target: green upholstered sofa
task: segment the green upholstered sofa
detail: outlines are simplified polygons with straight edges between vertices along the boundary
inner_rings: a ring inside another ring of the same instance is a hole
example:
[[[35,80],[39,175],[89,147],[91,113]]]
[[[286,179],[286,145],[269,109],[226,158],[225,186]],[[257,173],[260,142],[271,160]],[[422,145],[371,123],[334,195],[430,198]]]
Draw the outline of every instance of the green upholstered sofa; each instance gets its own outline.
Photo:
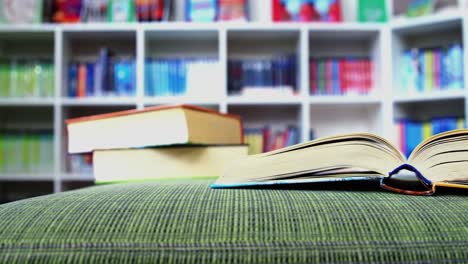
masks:
[[[373,262],[384,263],[468,262],[468,196],[466,192],[451,193],[446,191],[431,197],[410,196],[380,191],[377,186],[358,188],[342,188],[335,190],[328,187],[301,186],[295,189],[245,189],[213,190],[208,187],[210,180],[187,182],[174,181],[118,184],[97,186],[0,205],[0,263],[33,262],[78,262],[89,263],[104,262],[197,263],[266,262],[273,263],[310,262],[357,263]]]

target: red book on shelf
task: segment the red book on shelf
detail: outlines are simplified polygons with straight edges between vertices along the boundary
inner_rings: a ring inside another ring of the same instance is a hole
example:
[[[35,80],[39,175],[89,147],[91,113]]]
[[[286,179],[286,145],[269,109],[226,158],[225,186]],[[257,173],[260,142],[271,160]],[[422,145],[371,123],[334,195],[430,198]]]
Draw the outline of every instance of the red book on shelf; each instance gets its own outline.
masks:
[[[434,70],[434,86],[435,90],[439,90],[441,88],[440,73],[441,73],[440,66],[441,65],[440,62],[441,56],[439,48],[434,51],[433,61],[434,60],[433,64]]]
[[[86,96],[86,82],[87,84],[86,77],[87,74],[86,69],[86,64],[84,63],[80,63],[78,69],[77,88],[77,97],[81,98]]]
[[[364,59],[358,61],[358,74],[359,90],[359,94],[366,94],[367,90],[367,82],[366,63]]]
[[[311,94],[315,94],[314,95],[318,93],[318,89],[317,82],[318,81],[317,76],[317,63],[314,59],[310,60],[310,67],[309,72],[310,70],[310,90]]]
[[[287,147],[287,143],[290,135],[289,130],[290,129],[286,128],[282,135],[282,144],[281,148]]]
[[[342,94],[346,94],[347,92],[346,72],[346,62],[344,59],[340,59],[339,62],[339,70],[340,88],[340,93]]]
[[[367,79],[366,77],[367,83],[366,88],[367,86],[366,92],[367,94],[370,93],[373,86],[373,75],[372,62],[371,60],[367,60],[366,63],[366,73]]]

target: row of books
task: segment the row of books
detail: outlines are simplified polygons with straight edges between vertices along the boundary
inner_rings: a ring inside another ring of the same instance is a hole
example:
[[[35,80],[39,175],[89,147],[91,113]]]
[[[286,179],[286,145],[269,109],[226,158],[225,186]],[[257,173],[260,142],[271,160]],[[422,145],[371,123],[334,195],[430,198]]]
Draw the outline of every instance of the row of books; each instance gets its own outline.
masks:
[[[0,132],[0,173],[39,173],[44,172],[49,173],[53,171],[53,136],[51,132],[32,132],[12,131]]]
[[[401,71],[401,89],[400,93],[404,94],[422,92],[430,92],[435,90],[456,89],[462,89],[464,85],[463,45],[459,44],[453,44],[447,47],[427,48],[415,48],[405,51],[402,56]]]
[[[0,62],[0,97],[53,97],[55,84],[54,86],[55,77],[53,64],[51,60],[34,60],[12,59],[5,59]]]
[[[297,83],[297,60],[296,56],[279,56],[279,57],[268,59],[241,59],[243,60],[231,59],[228,62],[228,89],[230,94],[242,94],[250,91],[261,92],[272,90],[288,93],[294,93],[298,90]]]
[[[433,135],[454,129],[458,129],[465,128],[465,119],[460,117],[440,117],[425,121],[403,120],[399,120],[396,122],[397,136],[397,141],[401,151],[407,156],[409,156],[416,146],[424,140],[428,138]]]
[[[299,133],[297,127],[293,126],[288,126],[286,129],[273,131],[270,127],[256,128],[246,128],[244,131],[244,139],[245,143],[249,145],[249,154],[256,154],[270,151],[282,148],[299,143]]]
[[[247,20],[248,14],[248,9],[247,0],[185,0],[176,2],[172,0],[63,0],[33,0],[26,3],[22,1],[0,1],[0,22],[7,23],[32,23],[51,22],[62,23],[93,22],[130,22],[137,21],[141,22],[160,21],[167,21],[174,18],[176,8],[185,10],[185,20],[198,22],[211,21]]]
[[[148,59],[145,68],[145,92],[147,96],[171,96],[182,95],[202,97],[206,98],[214,95],[217,91],[221,91],[222,81],[221,77],[222,75],[221,68],[217,59],[212,59],[208,58],[204,59],[184,59]]]
[[[109,96],[134,96],[136,92],[136,80],[135,63],[134,59],[119,59],[112,56],[107,49],[102,49],[99,58],[96,62],[78,62],[70,64],[68,70],[68,97],[74,97]]]
[[[373,80],[372,76],[373,72],[372,61],[367,58],[327,58],[319,59],[311,58],[309,62],[310,80],[310,93],[313,95],[339,95],[368,94],[373,87]]]

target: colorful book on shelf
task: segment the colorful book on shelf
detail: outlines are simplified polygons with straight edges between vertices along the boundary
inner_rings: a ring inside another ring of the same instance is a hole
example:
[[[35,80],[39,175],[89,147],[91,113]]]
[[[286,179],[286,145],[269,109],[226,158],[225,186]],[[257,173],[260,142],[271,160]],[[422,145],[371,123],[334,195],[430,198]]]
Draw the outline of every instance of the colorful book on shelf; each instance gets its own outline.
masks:
[[[161,106],[151,107],[141,110],[130,110],[71,119],[66,120],[68,136],[68,153],[85,153],[100,149],[136,148],[154,146],[161,146],[179,144],[243,144],[243,129],[240,117],[232,114],[222,114],[211,109],[187,105],[165,105]]]
[[[108,0],[107,13],[106,12],[107,20],[107,21],[112,22],[131,22],[135,21],[135,2],[137,1],[131,0]]]
[[[185,0],[186,14],[186,21],[197,22],[211,22],[216,20],[216,16],[218,8],[218,0]]]
[[[298,89],[297,84],[297,72],[296,68],[297,58],[293,55],[288,55],[286,56],[281,56],[270,59],[230,59],[228,62],[228,73],[229,93],[232,94],[252,95],[261,94],[287,94],[291,95],[296,94]]]
[[[217,20],[220,21],[247,21],[248,19],[248,0],[218,0]]]
[[[309,1],[287,0],[272,0],[272,17],[274,22],[289,21],[298,21],[305,22],[309,21],[328,22],[338,22],[342,21],[341,8],[340,0],[331,0]]]
[[[397,137],[397,142],[399,142],[400,149],[406,156],[410,155],[412,151],[421,141],[426,139],[433,135],[452,130],[457,129],[461,129],[465,128],[465,119],[460,117],[438,117],[423,122],[419,121],[412,120],[406,119],[398,120],[396,124],[398,128]]]
[[[51,131],[13,131],[4,131],[0,133],[0,173],[42,173],[47,172],[49,173],[53,171],[53,137]]]
[[[147,59],[145,67],[146,76],[145,77],[145,94],[148,96],[179,96],[184,95],[188,96],[208,98],[220,93],[220,89],[216,88],[221,86],[221,71],[217,59],[207,58],[173,58],[169,59]],[[205,81],[210,78],[209,86]]]
[[[414,48],[404,51],[402,55],[402,65],[400,73],[402,77],[400,94],[422,93],[443,90],[462,89],[464,80],[463,63],[463,46],[460,44],[453,44],[445,47],[421,48]]]
[[[33,97],[37,98],[42,97],[51,97],[54,93],[54,75],[52,62],[47,59],[30,59],[26,60],[10,59],[2,59],[0,62],[0,81],[1,85],[0,90],[0,96],[5,97]]]
[[[96,62],[83,62],[77,63],[73,62],[69,65],[68,72],[68,96],[80,98],[94,96],[134,96],[136,91],[135,63],[133,59],[123,58],[116,58],[110,55],[106,48],[100,51],[100,56]]]
[[[273,132],[271,128],[267,126],[262,128],[248,128],[244,130],[245,140],[244,138],[245,143],[249,145],[249,154],[256,154],[270,151],[296,144],[299,142],[299,135],[297,127],[293,126],[289,126],[283,130],[276,130]]]
[[[358,3],[358,21],[361,22],[387,22],[388,19],[387,14],[386,1],[384,0],[359,0]]]
[[[247,156],[247,145],[184,145],[182,146],[158,147],[135,149],[99,150],[93,152],[93,169],[95,181],[99,183],[108,182],[135,181],[173,178],[178,178],[182,179],[193,178],[220,177],[227,163]]]
[[[347,58],[311,58],[309,62],[310,68],[310,93],[313,95],[335,95],[358,94],[362,95],[370,93],[373,86],[372,71],[372,64],[369,59]]]
[[[460,129],[439,134],[429,138],[417,145],[408,159],[394,146],[385,139],[373,134],[361,133],[348,134],[323,138],[262,154],[251,155],[243,159],[232,162],[226,167],[225,172],[212,186],[212,188],[224,188],[259,187],[263,186],[345,181],[361,180],[380,181],[381,188],[400,193],[419,195],[429,195],[435,193],[437,187],[447,187],[468,189],[468,152],[464,151],[468,142],[468,129]],[[417,188],[410,185],[396,185],[393,179],[401,177],[411,177],[420,184]]]

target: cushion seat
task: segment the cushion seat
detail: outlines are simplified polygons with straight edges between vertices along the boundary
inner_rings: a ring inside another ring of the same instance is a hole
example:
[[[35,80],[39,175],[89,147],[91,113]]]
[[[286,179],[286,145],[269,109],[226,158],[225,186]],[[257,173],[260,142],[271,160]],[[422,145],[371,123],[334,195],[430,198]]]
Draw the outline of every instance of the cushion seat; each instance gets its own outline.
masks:
[[[370,190],[321,190],[237,189],[215,190],[209,188],[210,180],[186,182],[177,181],[129,183],[96,186],[79,190],[66,192],[0,205],[0,263],[11,263],[29,261],[64,262],[68,261],[90,263],[109,261],[130,262],[212,262],[216,263],[235,262],[272,262],[276,263],[305,262],[361,263],[368,262],[392,263],[399,262],[468,262],[468,201],[466,193],[444,194],[427,197],[402,195],[381,191],[377,188]]]

